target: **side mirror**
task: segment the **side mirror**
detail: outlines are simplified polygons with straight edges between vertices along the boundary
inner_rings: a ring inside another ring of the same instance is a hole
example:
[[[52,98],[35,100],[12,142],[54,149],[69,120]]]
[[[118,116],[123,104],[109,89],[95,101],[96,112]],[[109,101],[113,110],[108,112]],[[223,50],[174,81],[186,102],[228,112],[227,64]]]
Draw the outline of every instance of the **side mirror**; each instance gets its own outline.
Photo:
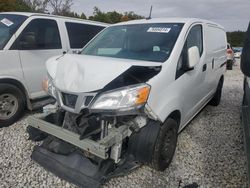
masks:
[[[244,74],[248,77],[250,77],[250,23],[247,31],[246,36],[246,37],[244,45],[242,52],[241,59],[241,69]]]
[[[81,50],[73,50],[72,53],[75,54],[81,54]]]
[[[195,65],[199,63],[200,59],[200,55],[199,50],[197,46],[194,46],[188,49],[188,59],[187,68],[191,70],[192,69],[196,66]]]

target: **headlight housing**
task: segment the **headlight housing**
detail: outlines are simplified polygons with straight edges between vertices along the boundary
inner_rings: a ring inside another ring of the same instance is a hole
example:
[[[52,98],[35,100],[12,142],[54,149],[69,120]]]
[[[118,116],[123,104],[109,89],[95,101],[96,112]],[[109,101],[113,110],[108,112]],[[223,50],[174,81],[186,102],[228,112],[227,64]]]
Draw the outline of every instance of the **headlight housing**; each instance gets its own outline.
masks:
[[[48,76],[47,78],[43,80],[42,84],[43,90],[47,92],[47,93],[53,97],[55,97],[55,91],[56,93],[55,88],[52,81]]]
[[[147,101],[150,91],[150,86],[146,84],[141,84],[139,85],[135,85],[128,87],[119,88],[119,89],[103,93],[97,97],[97,99],[93,101],[92,105],[90,107],[91,110],[98,110],[114,111],[112,110],[121,111],[127,111],[137,109],[143,106]]]

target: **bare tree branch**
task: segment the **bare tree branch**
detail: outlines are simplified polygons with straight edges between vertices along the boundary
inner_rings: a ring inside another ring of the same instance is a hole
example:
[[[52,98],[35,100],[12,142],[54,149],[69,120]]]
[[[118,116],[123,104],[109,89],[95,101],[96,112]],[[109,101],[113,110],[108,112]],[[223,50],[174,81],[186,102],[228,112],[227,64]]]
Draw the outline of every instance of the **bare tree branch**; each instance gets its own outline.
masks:
[[[37,12],[46,12],[46,10],[48,3],[50,0],[23,0],[31,9],[32,11]]]
[[[73,4],[73,0],[49,0],[50,5],[53,10],[53,14],[60,15],[68,15],[71,11],[71,7]]]

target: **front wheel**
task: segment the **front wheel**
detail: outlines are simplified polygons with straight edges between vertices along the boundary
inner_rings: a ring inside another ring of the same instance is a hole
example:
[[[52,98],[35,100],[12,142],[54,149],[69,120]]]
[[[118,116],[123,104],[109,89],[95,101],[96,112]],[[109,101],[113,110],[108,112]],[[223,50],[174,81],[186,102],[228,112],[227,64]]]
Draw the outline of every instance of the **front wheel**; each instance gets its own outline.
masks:
[[[22,115],[24,111],[25,107],[25,97],[23,93],[20,89],[13,85],[9,84],[0,84],[0,127],[8,126],[12,124],[18,120]]]
[[[154,169],[159,171],[163,171],[168,167],[171,162],[174,155],[177,143],[178,129],[178,124],[174,119],[170,118],[168,118],[161,127],[156,141],[152,159],[151,164],[151,165]]]

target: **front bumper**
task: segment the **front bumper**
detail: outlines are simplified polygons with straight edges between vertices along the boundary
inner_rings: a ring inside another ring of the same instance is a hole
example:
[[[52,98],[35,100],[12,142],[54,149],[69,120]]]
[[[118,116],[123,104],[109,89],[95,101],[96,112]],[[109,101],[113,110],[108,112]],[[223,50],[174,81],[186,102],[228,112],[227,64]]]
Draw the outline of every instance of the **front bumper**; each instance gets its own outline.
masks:
[[[105,182],[111,178],[128,174],[133,170],[141,165],[141,163],[137,162],[132,155],[124,154],[124,155],[119,163],[115,163],[114,159],[111,159],[110,152],[109,148],[115,143],[120,141],[123,137],[127,136],[127,126],[122,126],[114,130],[111,129],[108,136],[103,139],[99,141],[95,141],[88,139],[79,140],[80,135],[67,130],[63,128],[48,122],[44,120],[43,121],[44,117],[37,118],[33,117],[29,117],[28,121],[31,126],[67,142],[73,145],[78,147],[80,149],[66,155],[55,153],[50,151],[44,143],[39,146],[35,146],[31,156],[32,160],[33,160],[42,166],[47,170],[53,173],[59,177],[76,185],[81,187],[88,188],[93,188],[98,187]],[[86,151],[98,157],[100,159],[94,162],[90,158],[86,157],[82,150]]]
[[[90,139],[86,139],[80,140],[80,135],[77,134],[58,126],[43,120],[43,118],[37,118],[32,116],[27,119],[29,120],[28,121],[29,125],[40,130],[58,138],[67,142],[73,145],[102,159],[108,159],[109,157],[109,148],[114,145],[118,142],[123,140],[128,134],[129,129],[126,125],[118,127],[120,128],[114,129],[110,129],[109,131],[109,135],[107,136],[103,139],[99,141],[94,141]]]

